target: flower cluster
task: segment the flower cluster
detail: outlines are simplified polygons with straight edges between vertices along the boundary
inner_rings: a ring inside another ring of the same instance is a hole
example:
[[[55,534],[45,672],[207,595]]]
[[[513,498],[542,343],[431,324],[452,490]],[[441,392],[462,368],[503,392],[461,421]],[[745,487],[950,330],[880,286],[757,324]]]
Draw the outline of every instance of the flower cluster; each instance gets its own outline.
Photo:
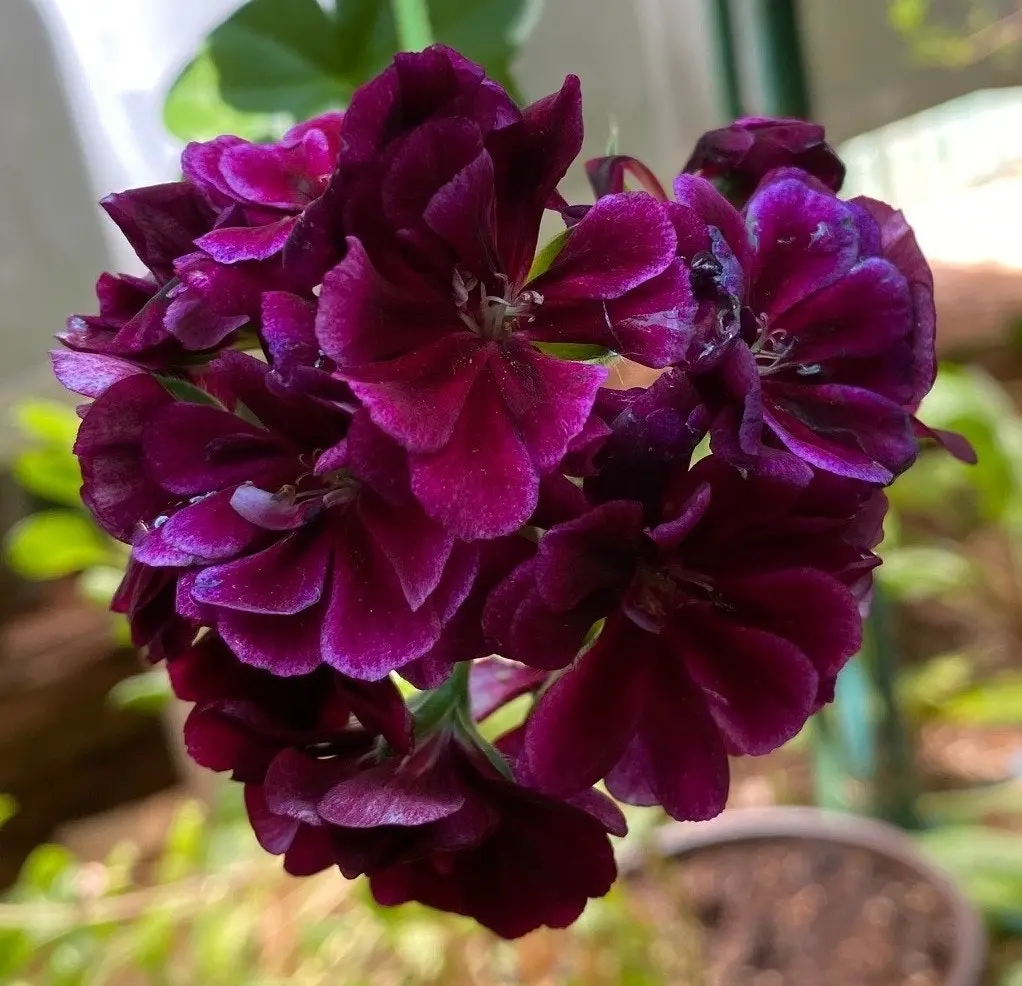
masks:
[[[616,877],[610,839],[626,829],[615,802],[661,806],[676,819],[707,819],[725,807],[729,756],[764,754],[790,739],[833,694],[836,675],[859,646],[889,482],[912,463],[921,440],[962,444],[922,427],[913,416],[935,375],[933,291],[929,270],[902,215],[876,201],[838,198],[843,169],[818,127],[794,121],[745,120],[704,137],[669,197],[647,167],[626,156],[588,162],[595,202],[569,206],[556,189],[583,142],[579,80],[522,109],[477,66],[441,46],[397,59],[355,94],[347,111],[310,120],[270,145],[225,136],[184,150],[182,182],[114,194],[103,203],[150,273],[101,276],[98,316],[72,316],[53,365],[66,387],[87,397],[77,442],[85,502],[103,528],[133,548],[115,604],[153,660],[166,660],[177,695],[194,704],[184,734],[191,756],[243,784],[250,821],[262,845],[296,875],[336,866],[348,877],[366,874],[380,903],[414,900],[473,917],[503,937],[571,923]],[[661,371],[648,389],[612,390],[607,373],[617,358]],[[497,738],[479,724],[517,697],[532,696],[525,720]],[[545,211],[561,214],[564,231],[537,250]]]

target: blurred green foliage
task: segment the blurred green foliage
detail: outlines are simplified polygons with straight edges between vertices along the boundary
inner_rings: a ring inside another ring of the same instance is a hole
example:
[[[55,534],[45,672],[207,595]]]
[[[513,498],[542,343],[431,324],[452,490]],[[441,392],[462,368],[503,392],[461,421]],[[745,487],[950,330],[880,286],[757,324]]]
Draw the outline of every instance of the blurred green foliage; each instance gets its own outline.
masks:
[[[167,128],[182,140],[207,140],[225,132],[255,140],[273,139],[298,120],[329,109],[344,109],[356,88],[382,70],[399,47],[390,0],[250,0],[211,33],[201,51],[182,71],[169,92],[163,113]],[[452,46],[485,66],[489,74],[514,90],[510,67],[515,53],[537,18],[542,0],[428,0],[429,15],[436,40]]]

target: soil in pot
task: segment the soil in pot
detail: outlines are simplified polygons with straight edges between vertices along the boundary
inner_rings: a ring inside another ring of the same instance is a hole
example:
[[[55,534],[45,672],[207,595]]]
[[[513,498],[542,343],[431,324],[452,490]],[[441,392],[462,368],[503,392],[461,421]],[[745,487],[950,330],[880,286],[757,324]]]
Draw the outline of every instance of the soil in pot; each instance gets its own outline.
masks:
[[[652,920],[687,909],[703,928],[702,961],[707,986],[944,986],[954,949],[955,921],[949,903],[938,888],[906,865],[862,848],[820,840],[781,838],[727,844],[699,849],[676,860],[665,860],[654,870],[636,876],[634,886]]]

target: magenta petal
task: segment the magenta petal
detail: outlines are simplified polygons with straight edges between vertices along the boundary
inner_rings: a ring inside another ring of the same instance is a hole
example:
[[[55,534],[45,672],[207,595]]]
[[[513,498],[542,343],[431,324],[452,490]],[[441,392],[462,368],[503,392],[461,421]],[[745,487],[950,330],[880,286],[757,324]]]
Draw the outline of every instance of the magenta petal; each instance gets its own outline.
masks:
[[[243,484],[234,491],[230,499],[230,505],[240,518],[266,530],[294,530],[302,526],[307,520],[306,512],[301,504],[295,503],[250,484]]]
[[[306,675],[321,665],[320,638],[324,607],[316,606],[292,616],[268,615],[225,609],[217,610],[216,628],[235,655],[246,664],[267,670],[278,676]]]
[[[465,804],[465,794],[447,771],[426,770],[417,775],[410,764],[406,772],[390,763],[383,763],[363,771],[333,787],[320,802],[319,811],[323,818],[336,825],[351,828],[372,828],[384,825],[419,826],[451,815]]]
[[[358,507],[359,517],[376,544],[390,562],[399,580],[408,605],[413,611],[419,608],[439,584],[454,543],[453,537],[434,521],[429,519],[416,505],[409,504],[398,508],[388,506],[377,499],[362,495]]]
[[[215,204],[219,206],[225,205],[234,199],[234,193],[226,181],[221,170],[221,162],[225,153],[232,148],[247,143],[240,137],[229,135],[223,135],[209,141],[188,143],[182,152],[181,161],[182,172],[187,179],[207,193],[218,193],[223,198],[216,198]]]
[[[157,381],[146,375],[133,375],[111,386],[102,397],[89,407],[80,426],[74,449],[81,465],[83,480],[82,494],[84,502],[104,529],[119,539],[130,543],[140,523],[150,523],[169,505],[167,495],[149,475],[144,458],[143,443],[151,418],[173,399]]]
[[[488,657],[474,662],[471,668],[470,681],[470,693],[472,716],[479,723],[504,705],[521,695],[537,689],[547,678],[546,673],[524,665],[497,657]]]
[[[280,816],[271,812],[267,804],[264,789],[260,786],[246,784],[244,791],[245,804],[250,824],[261,848],[274,855],[282,855],[291,844],[301,824],[295,819]]]
[[[813,709],[819,680],[814,667],[802,651],[790,641],[765,631],[735,624],[711,610],[686,609],[685,622],[678,625],[676,640],[689,674],[705,695],[711,714],[734,747],[741,753],[759,755],[772,751],[797,734]]]
[[[565,672],[543,696],[527,722],[526,751],[530,778],[538,789],[563,795],[576,794],[589,788],[608,773],[625,751],[639,727],[647,678],[642,669],[645,654],[639,649],[645,642],[637,630],[622,635],[609,625],[590,650]]]
[[[312,181],[301,173],[302,160],[299,152],[276,145],[259,145],[245,142],[226,149],[221,159],[220,170],[232,192],[240,199],[269,208],[298,210],[312,198]]]
[[[740,612],[744,621],[794,644],[808,657],[821,677],[834,676],[859,649],[862,641],[862,622],[857,602],[851,591],[834,578],[817,569],[789,569],[744,577],[732,577],[718,580],[718,589]]]
[[[222,227],[212,230],[196,240],[194,244],[219,263],[234,264],[242,261],[265,260],[279,253],[284,247],[296,223],[296,217],[289,216],[272,223],[250,227]]]
[[[750,248],[746,227],[741,215],[728,200],[724,198],[710,182],[703,177],[681,173],[674,182],[674,194],[678,203],[691,211],[670,210],[677,223],[686,227],[685,245],[679,251],[689,260],[693,251],[708,249],[708,244],[701,238],[706,234],[701,232],[697,240],[696,235],[697,230],[691,226],[692,217],[698,216],[702,223],[719,230],[742,268],[747,264]]]
[[[282,538],[268,548],[238,560],[204,569],[196,578],[193,595],[200,602],[252,613],[286,615],[299,613],[316,603],[322,594],[329,557],[330,541],[318,530],[306,529]]]
[[[567,361],[544,355],[516,340],[510,340],[501,348],[500,357],[492,360],[491,369],[499,387],[502,401],[510,412],[538,472],[549,472],[563,459],[570,440],[584,428],[590,416],[597,392],[608,375],[605,367]]]
[[[87,397],[97,398],[113,384],[128,377],[144,372],[139,366],[114,357],[91,353],[57,350],[50,353],[54,374],[64,387],[69,390]]]
[[[813,293],[833,283],[850,269],[857,256],[858,238],[853,211],[834,196],[822,194],[795,180],[784,180],[770,184],[756,193],[748,205],[746,222],[754,249],[754,258],[750,275],[751,293],[750,304],[754,312],[774,319]]]
[[[918,440],[926,440],[934,442],[943,448],[955,458],[966,464],[975,465],[978,460],[977,453],[971,443],[961,434],[947,430],[931,428],[913,416],[912,423],[914,432]]]
[[[650,676],[641,711],[641,735],[650,789],[668,814],[679,820],[704,820],[717,816],[725,806],[729,785],[729,768],[724,745],[718,728],[707,709],[706,701],[688,677],[676,654],[660,642],[656,672]]]
[[[411,462],[413,491],[427,512],[456,536],[468,540],[496,537],[512,533],[524,524],[535,508],[538,498],[538,476],[527,448],[509,419],[508,411],[500,399],[497,386],[491,375],[486,371],[478,377],[465,403],[450,440],[443,449],[434,454],[413,456]]]
[[[626,176],[634,178],[642,189],[659,201],[666,201],[667,196],[661,184],[652,171],[639,160],[628,156],[617,155],[591,159],[585,162],[586,174],[596,198],[625,191]]]
[[[154,414],[147,436],[147,459],[154,476],[170,491],[186,497],[246,482],[273,481],[277,475],[275,466],[281,451],[279,441],[264,430],[223,409],[204,405],[176,402]]]
[[[529,285],[554,302],[617,298],[666,270],[675,258],[677,243],[674,227],[661,205],[645,192],[631,192],[602,197],[571,230],[566,243],[547,271]]]
[[[437,452],[450,440],[473,385],[486,365],[491,349],[469,332],[454,332],[399,358],[386,362],[348,369],[343,375],[358,398],[366,405],[375,424],[413,453]]]
[[[174,513],[160,529],[165,541],[171,545],[198,558],[209,561],[227,558],[237,554],[249,545],[257,534],[253,526],[232,508],[230,491],[222,491],[209,496]]]
[[[912,329],[912,309],[909,287],[903,276],[889,263],[876,257],[859,263],[837,282],[811,295],[785,313],[782,323],[785,331],[796,340],[792,358],[803,364],[812,364],[836,358],[876,358],[893,347]]]
[[[412,351],[446,334],[452,326],[460,326],[453,305],[446,298],[421,297],[409,298],[407,288],[390,283],[377,271],[360,241],[349,236],[346,255],[324,278],[317,312],[316,333],[323,351],[342,368],[392,358],[397,354]]]
[[[908,467],[918,453],[908,413],[889,400],[862,388],[835,384],[807,386],[773,384],[769,386],[764,421],[785,446],[809,464],[829,472],[868,482],[885,484]]]
[[[433,604],[429,603],[414,612],[410,609],[399,581],[389,561],[362,530],[353,527],[339,544],[335,554],[321,641],[323,660],[341,672],[361,680],[377,680],[427,652],[440,636],[441,624]]]

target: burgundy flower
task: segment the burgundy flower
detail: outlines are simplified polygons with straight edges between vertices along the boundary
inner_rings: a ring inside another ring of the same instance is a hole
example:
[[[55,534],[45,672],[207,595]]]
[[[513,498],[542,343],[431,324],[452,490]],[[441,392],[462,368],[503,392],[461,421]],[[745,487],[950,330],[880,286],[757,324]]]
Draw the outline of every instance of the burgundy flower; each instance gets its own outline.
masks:
[[[426,510],[460,538],[490,538],[513,532],[527,520],[537,505],[540,477],[557,468],[572,438],[584,428],[605,368],[561,359],[543,351],[541,343],[595,343],[662,366],[678,354],[677,329],[687,316],[688,277],[676,258],[676,236],[660,204],[640,192],[604,198],[573,228],[553,261],[534,277],[530,273],[543,209],[581,144],[579,84],[570,78],[560,92],[523,110],[519,120],[489,132],[472,117],[435,116],[388,145],[378,162],[383,175],[352,194],[347,255],[324,280],[317,322],[319,343],[379,426],[409,451],[413,490]],[[426,52],[423,66],[437,57]]]
[[[226,344],[251,319],[259,314],[262,292],[286,285],[279,264],[250,263],[224,269],[194,245],[219,222],[217,213],[190,182],[179,182],[128,191],[107,197],[102,204],[151,273],[146,277],[104,274],[97,283],[100,315],[73,315],[59,340],[71,350],[117,357],[151,369],[161,370],[196,362],[195,354],[208,353]]]
[[[683,172],[721,180],[729,200],[742,207],[765,176],[776,169],[792,167],[801,169],[835,192],[840,190],[845,174],[845,167],[827,140],[822,126],[797,119],[748,117],[737,120],[729,126],[705,133],[699,141]]]
[[[673,207],[681,251],[692,270],[693,289],[702,302],[685,365],[714,415],[714,449],[743,467],[762,453],[764,434],[770,435],[808,465],[852,478],[884,485],[910,465],[918,450],[907,405],[932,382],[933,312],[919,281],[923,273],[911,266],[902,269],[884,255],[880,227],[862,199],[847,204],[800,173],[782,172],[760,186],[741,216],[703,178],[681,175],[674,186],[680,205]]]
[[[216,227],[199,238],[195,244],[217,262],[226,264],[267,259],[283,251],[301,214],[321,197],[335,168],[342,144],[342,113],[332,111],[291,128],[278,143],[257,144],[232,136],[221,136],[205,143],[191,142],[182,153],[182,171],[221,217]]]
[[[861,622],[855,589],[876,561],[871,552],[880,526],[871,488],[822,475],[803,488],[765,478],[744,478],[713,456],[674,476],[666,488],[662,516],[650,527],[635,501],[612,501],[545,533],[535,558],[520,566],[491,597],[485,620],[505,655],[540,669],[569,668],[544,695],[528,723],[528,765],[538,787],[561,795],[584,789],[604,776],[616,798],[638,804],[660,803],[676,818],[705,818],[722,810],[727,790],[727,753],[765,754],[796,734],[831,686],[833,677],[860,645]],[[600,620],[606,620],[591,647],[575,657]]]
[[[133,542],[133,559],[152,568],[177,571],[176,602],[178,614],[196,625],[214,626],[243,661],[287,675],[308,673],[324,662],[356,677],[374,679],[429,651],[470,588],[475,574],[475,548],[459,543],[423,514],[410,494],[403,453],[359,412],[348,429],[348,414],[327,403],[268,389],[266,364],[240,354],[223,354],[202,378],[210,403],[175,400],[160,383],[145,375],[129,377],[112,386],[86,413],[76,448],[83,465],[84,497],[99,521],[114,535]]]

